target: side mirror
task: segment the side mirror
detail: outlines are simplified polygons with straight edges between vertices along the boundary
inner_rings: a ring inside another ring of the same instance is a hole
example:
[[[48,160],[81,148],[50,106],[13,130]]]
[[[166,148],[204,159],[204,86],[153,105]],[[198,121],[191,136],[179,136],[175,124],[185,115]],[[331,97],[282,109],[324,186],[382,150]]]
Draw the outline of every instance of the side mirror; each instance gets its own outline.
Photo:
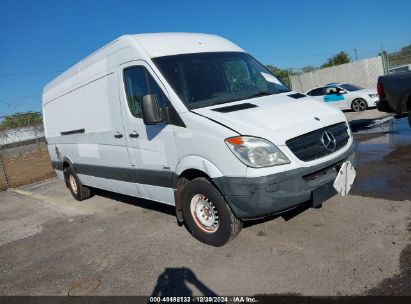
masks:
[[[342,95],[340,94],[346,94],[346,91],[342,90],[339,90],[338,93],[338,94]]]
[[[146,125],[153,125],[161,123],[163,121],[161,116],[161,112],[155,95],[153,94],[148,94],[144,96],[143,95],[141,107],[142,107],[142,112],[143,120]]]

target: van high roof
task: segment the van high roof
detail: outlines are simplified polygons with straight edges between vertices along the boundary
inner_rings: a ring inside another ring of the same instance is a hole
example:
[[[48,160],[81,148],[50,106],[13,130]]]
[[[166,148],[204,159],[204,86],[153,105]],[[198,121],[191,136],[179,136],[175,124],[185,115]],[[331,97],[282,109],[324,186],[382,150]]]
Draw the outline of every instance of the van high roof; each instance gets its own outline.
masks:
[[[123,35],[99,49],[70,68],[46,85],[43,91],[43,103],[76,87],[79,83],[84,82],[90,73],[94,74],[98,74],[121,63],[133,60],[141,60],[150,61],[151,58],[181,54],[211,52],[245,52],[243,49],[226,39],[216,35],[196,33],[149,33],[145,34]]]
[[[154,33],[150,34],[143,34],[129,35],[139,43],[151,58],[172,55],[188,53],[211,52],[231,51],[244,52],[241,48],[229,41],[219,36],[207,34],[193,33]],[[122,36],[121,39],[128,36]]]

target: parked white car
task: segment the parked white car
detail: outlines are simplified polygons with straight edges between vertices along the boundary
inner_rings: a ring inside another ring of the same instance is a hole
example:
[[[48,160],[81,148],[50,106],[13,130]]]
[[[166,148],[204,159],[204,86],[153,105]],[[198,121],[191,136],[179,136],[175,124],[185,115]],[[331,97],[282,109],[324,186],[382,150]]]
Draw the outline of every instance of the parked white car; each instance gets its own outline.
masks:
[[[310,90],[306,94],[312,97],[317,100],[324,102],[332,106],[342,110],[346,110],[350,109],[357,112],[366,110],[372,107],[376,107],[376,104],[379,99],[377,91],[372,89],[364,89],[355,85],[346,83],[331,83],[322,87],[318,87]]]
[[[341,111],[329,107],[302,94],[291,91],[266,68],[238,46],[223,38],[214,35],[179,33],[124,35],[86,58],[48,84],[43,91],[43,112],[45,131],[52,164],[58,176],[64,179],[74,198],[80,200],[90,198],[94,187],[176,206],[177,221],[184,222],[191,233],[202,242],[220,247],[239,233],[244,220],[259,218],[293,208],[308,201],[316,207],[338,192],[347,195],[355,176],[354,164],[356,146],[346,119]]]

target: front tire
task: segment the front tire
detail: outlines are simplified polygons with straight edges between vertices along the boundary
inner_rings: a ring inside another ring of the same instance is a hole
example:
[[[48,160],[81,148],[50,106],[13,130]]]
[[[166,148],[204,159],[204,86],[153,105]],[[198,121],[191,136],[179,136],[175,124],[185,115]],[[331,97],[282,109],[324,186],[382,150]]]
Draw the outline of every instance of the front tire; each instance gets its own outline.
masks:
[[[367,110],[368,106],[367,101],[361,98],[358,98],[353,100],[351,105],[351,109],[356,112],[359,112]]]
[[[199,177],[192,180],[187,183],[182,191],[181,200],[182,198],[182,210],[184,221],[188,230],[192,233],[193,236],[203,243],[217,247],[222,246],[235,237],[240,231],[242,227],[242,222],[235,217],[224,198],[217,189],[210,181],[203,177]]]
[[[92,195],[90,188],[83,185],[72,167],[70,166],[71,167],[67,167],[64,171],[64,175],[67,187],[68,187],[72,195],[77,201],[81,201],[90,198]]]

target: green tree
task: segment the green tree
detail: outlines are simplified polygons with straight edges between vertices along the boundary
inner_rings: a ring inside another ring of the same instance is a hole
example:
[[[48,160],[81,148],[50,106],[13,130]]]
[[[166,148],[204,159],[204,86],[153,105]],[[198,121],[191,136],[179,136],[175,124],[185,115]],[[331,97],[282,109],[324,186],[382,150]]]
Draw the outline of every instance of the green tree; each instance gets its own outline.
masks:
[[[322,65],[321,64],[321,68],[324,68],[339,65],[351,62],[351,60],[348,54],[342,51],[341,52],[331,57]]]
[[[408,52],[406,53],[411,52],[411,44],[407,46],[401,48],[400,52]]]
[[[276,76],[282,81],[289,86],[290,85],[290,81],[289,77],[290,75],[290,71],[286,69],[277,68],[277,67],[270,65],[266,65],[267,70],[268,69]]]
[[[394,53],[388,54],[383,52],[387,59],[390,67],[394,67],[403,65],[411,63],[411,44],[409,45],[401,48],[400,51]]]
[[[378,53],[378,56],[386,56],[387,54],[387,53],[384,49],[383,51]]]
[[[23,127],[41,124],[42,122],[42,116],[40,112],[27,112],[25,113],[17,113],[10,115],[4,117],[3,120],[0,125],[0,129],[6,129]]]
[[[303,73],[306,73],[311,72],[316,70],[317,68],[314,67],[310,65],[306,66],[302,68]]]

